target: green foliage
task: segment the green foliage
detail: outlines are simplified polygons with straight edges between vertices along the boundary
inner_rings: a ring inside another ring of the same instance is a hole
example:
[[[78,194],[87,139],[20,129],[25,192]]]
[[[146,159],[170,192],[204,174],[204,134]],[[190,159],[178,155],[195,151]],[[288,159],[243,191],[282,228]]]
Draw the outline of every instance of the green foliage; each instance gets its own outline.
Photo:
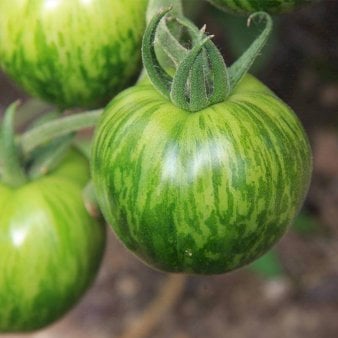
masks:
[[[314,217],[314,216],[309,213],[305,211],[302,211],[297,217],[293,223],[293,229],[297,232],[304,235],[308,235],[316,233],[320,228],[320,224],[319,223]]]
[[[284,269],[279,258],[277,253],[274,250],[270,250],[264,255],[249,265],[249,269],[267,279],[273,279],[278,278],[284,275],[285,274]]]

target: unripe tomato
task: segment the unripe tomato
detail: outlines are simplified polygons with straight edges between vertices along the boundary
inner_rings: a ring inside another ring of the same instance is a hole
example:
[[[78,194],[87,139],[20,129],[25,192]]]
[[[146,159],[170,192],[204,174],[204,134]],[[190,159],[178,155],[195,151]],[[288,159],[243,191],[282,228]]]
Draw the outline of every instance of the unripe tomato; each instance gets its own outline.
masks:
[[[24,332],[39,329],[58,319],[68,311],[79,299],[87,289],[96,275],[103,253],[105,242],[105,229],[103,225],[92,218],[85,209],[82,199],[82,190],[89,178],[88,165],[87,160],[77,152],[71,151],[64,160],[55,170],[45,177],[30,182],[18,188],[11,188],[0,183],[0,332]]]
[[[93,179],[99,204],[105,217],[123,243],[142,260],[153,267],[165,271],[204,274],[215,274],[233,270],[253,261],[264,253],[281,238],[301,207],[308,188],[311,174],[311,152],[308,140],[299,121],[291,109],[255,78],[246,76],[231,95],[226,100],[193,113],[177,107],[156,91],[152,85],[146,84],[133,87],[118,95],[107,107],[97,128],[93,146],[91,166]]]
[[[1,0],[0,5],[0,62],[3,70],[29,93],[62,107],[96,107],[104,104],[127,85],[140,69],[140,48],[142,36],[145,26],[145,16],[147,0]]]

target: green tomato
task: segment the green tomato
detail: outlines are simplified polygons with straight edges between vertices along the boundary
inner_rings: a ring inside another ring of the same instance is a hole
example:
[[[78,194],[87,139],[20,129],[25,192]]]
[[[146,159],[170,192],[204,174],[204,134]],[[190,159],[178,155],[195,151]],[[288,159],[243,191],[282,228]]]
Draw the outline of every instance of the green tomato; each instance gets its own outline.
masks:
[[[280,13],[294,10],[302,5],[309,4],[317,0],[207,0],[212,4],[221,9],[224,10],[236,13],[245,14],[249,14],[258,11],[265,11],[271,13]]]
[[[123,243],[133,252],[150,266],[164,271],[203,274],[219,274],[238,268],[254,260],[263,254],[283,235],[301,207],[309,185],[312,163],[311,151],[307,138],[299,121],[291,109],[255,78],[247,75],[227,100],[194,113],[179,109],[159,94],[152,86],[146,84],[133,87],[118,95],[107,107],[97,129],[93,144],[91,164],[93,180],[99,204],[105,217]]]
[[[0,183],[0,332],[25,332],[41,328],[60,318],[64,314],[77,302],[87,289],[95,277],[100,264],[105,244],[105,229],[103,224],[96,221],[87,213],[82,200],[82,191],[89,178],[89,170],[87,160],[77,152],[71,151],[60,165],[51,174],[14,189]]]
[[[112,97],[128,85],[140,68],[140,49],[142,36],[145,26],[145,15],[148,0],[3,0],[0,3],[0,62],[3,70],[29,93],[62,107],[98,107],[109,101]]]

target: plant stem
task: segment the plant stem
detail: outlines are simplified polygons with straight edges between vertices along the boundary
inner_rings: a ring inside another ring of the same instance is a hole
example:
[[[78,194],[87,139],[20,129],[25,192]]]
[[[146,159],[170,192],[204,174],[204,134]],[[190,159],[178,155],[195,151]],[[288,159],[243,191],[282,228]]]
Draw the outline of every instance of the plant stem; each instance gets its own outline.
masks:
[[[83,129],[93,127],[95,126],[102,113],[102,109],[98,110],[95,110],[64,117],[44,124],[27,131],[20,137],[19,142],[22,152],[25,157],[36,148],[41,145],[51,140],[56,138],[67,134],[73,132]]]
[[[19,102],[15,102],[9,106],[5,112],[3,121],[1,127],[1,138],[0,142],[1,152],[1,160],[0,164],[1,172],[1,182],[9,186],[13,187],[17,187],[23,184],[27,181],[27,178],[21,164],[21,154],[19,151],[20,149],[17,145],[15,141],[14,121],[15,113]]]
[[[187,281],[187,276],[180,274],[170,274],[155,298],[146,308],[144,311],[133,323],[119,338],[144,338],[149,337],[154,329],[161,321],[165,320],[166,316],[174,306],[176,302],[180,299]]]

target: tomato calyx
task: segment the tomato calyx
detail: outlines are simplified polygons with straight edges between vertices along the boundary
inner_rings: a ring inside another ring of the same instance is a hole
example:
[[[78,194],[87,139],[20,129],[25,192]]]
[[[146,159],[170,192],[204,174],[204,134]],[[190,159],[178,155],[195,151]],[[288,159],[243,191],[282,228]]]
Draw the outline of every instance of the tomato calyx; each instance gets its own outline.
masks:
[[[158,91],[175,105],[187,111],[195,112],[217,103],[225,101],[248,71],[266,43],[272,29],[272,20],[268,13],[262,12],[253,13],[248,20],[248,26],[256,19],[265,23],[262,31],[240,58],[228,68],[225,63],[220,52],[212,41],[213,36],[205,34],[205,26],[199,30],[193,23],[183,16],[167,16],[172,8],[165,8],[153,17],[145,31],[142,46],[142,57],[144,66],[151,82]],[[186,29],[190,37],[192,48],[186,49],[183,45],[169,30],[158,29],[163,23],[162,19],[176,23]],[[155,49],[155,39],[163,46],[167,42],[168,47],[164,50],[175,65],[175,72],[173,76],[169,75],[158,59]]]

